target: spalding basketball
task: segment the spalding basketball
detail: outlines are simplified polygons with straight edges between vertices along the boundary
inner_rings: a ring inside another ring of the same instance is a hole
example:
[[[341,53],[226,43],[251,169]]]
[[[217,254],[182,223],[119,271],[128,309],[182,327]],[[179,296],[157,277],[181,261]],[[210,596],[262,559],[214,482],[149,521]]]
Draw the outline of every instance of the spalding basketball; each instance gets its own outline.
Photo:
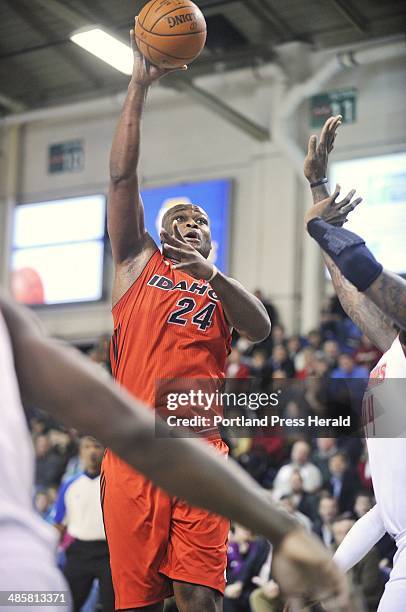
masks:
[[[138,47],[142,54],[153,64],[161,68],[177,68],[190,63],[199,56],[205,45],[207,33],[205,18],[199,8],[190,0],[151,0],[142,9],[136,21],[135,36]]]

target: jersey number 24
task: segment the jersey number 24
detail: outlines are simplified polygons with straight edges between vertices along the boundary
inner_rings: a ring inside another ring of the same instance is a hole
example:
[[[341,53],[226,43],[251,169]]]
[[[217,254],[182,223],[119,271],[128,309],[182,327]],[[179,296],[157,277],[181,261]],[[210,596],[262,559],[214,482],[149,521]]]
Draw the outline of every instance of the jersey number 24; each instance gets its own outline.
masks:
[[[185,315],[188,315],[196,309],[196,301],[192,298],[182,298],[177,304],[178,309],[171,313],[168,319],[168,323],[184,326],[189,322],[190,317],[185,318]],[[200,331],[205,331],[211,324],[213,315],[216,308],[216,303],[209,303],[209,304],[194,314],[191,320],[192,324],[196,325]]]

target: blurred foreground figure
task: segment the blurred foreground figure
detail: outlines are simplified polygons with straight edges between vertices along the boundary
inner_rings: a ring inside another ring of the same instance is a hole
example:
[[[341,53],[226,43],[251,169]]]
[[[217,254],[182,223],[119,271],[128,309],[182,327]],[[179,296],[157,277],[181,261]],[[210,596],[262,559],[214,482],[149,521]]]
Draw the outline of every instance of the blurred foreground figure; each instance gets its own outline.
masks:
[[[15,306],[0,295],[0,380],[2,423],[0,434],[0,590],[20,589],[53,591],[66,588],[54,564],[55,539],[49,526],[33,511],[32,494],[34,469],[32,446],[23,411],[20,396],[46,411],[67,426],[92,435],[159,486],[197,506],[206,508],[263,534],[274,545],[274,574],[283,591],[288,595],[325,600],[327,606],[337,609],[337,597],[346,600],[345,581],[323,546],[283,512],[277,510],[264,490],[232,461],[226,462],[205,444],[195,439],[168,437],[168,427],[154,419],[151,413],[103,375],[97,367],[75,350],[48,338],[41,331],[37,321],[28,310]]]

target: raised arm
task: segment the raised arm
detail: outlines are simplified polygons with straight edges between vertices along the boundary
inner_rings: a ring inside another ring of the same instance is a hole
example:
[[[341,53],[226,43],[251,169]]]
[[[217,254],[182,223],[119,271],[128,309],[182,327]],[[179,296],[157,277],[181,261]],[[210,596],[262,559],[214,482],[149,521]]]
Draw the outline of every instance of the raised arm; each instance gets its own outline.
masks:
[[[140,196],[138,176],[137,172],[140,152],[141,124],[148,91],[153,82],[172,71],[159,69],[146,62],[135,44],[134,31],[131,29],[131,41],[134,57],[133,72],[125,101],[113,139],[110,157],[110,179],[108,203],[108,229],[116,271],[115,285],[113,293],[113,303],[116,302],[141,273],[149,259],[157,247],[145,229],[143,204]]]
[[[397,334],[392,319],[386,316],[365,293],[360,292],[350,281],[346,279],[336,264],[326,252],[322,251],[323,258],[330,273],[334,288],[345,312],[378,349],[383,352],[387,351],[390,347]],[[350,192],[341,202],[337,202],[338,190],[330,197],[325,186],[313,190],[314,207],[306,216],[306,221],[315,215],[329,223],[336,225],[342,223],[347,214],[359,203],[360,199],[351,202],[352,196],[354,192]],[[327,196],[322,200],[322,189]]]
[[[337,202],[339,187],[330,198],[326,178],[329,153],[332,151],[337,130],[341,124],[341,116],[329,118],[325,124],[318,145],[316,136],[310,137],[308,153],[305,162],[305,175],[312,187],[312,194],[314,206],[306,215],[306,223],[312,218],[319,217],[329,224],[339,227],[346,221],[348,215],[362,200],[358,198],[354,200],[355,191],[350,192],[341,202]],[[385,315],[383,311],[369,298],[368,294],[360,292],[351,282],[346,279],[338,267],[325,251],[322,251],[323,258],[330,273],[335,290],[342,306],[346,313],[378,349],[384,352],[390,347],[396,335],[392,319]]]
[[[326,598],[344,594],[344,583],[341,574],[319,542],[307,534],[286,514],[276,509],[268,494],[240,468],[232,461],[225,461],[201,441],[173,436],[162,422],[156,421],[151,412],[143,407],[105,376],[101,375],[99,369],[77,351],[43,335],[36,319],[25,309],[16,306],[0,295],[0,307],[10,334],[16,370],[22,395],[66,425],[93,435],[136,469],[172,494],[185,499],[190,503],[228,517],[262,534],[275,544],[275,571],[282,588],[289,594],[296,593]]]

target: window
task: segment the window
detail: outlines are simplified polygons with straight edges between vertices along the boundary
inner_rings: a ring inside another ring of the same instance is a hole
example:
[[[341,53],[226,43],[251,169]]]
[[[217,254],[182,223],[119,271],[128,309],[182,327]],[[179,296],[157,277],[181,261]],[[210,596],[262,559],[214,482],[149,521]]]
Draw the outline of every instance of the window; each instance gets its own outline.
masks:
[[[77,302],[96,301],[102,299],[103,287],[106,199],[102,194],[17,206],[15,210],[13,240],[12,267],[12,291],[16,300],[25,304],[45,305]]]
[[[346,228],[362,236],[377,259],[386,268],[401,275],[406,272],[406,152],[378,156],[334,162],[331,166],[330,184],[332,192],[336,183],[341,185],[341,200],[352,188],[357,189],[357,196],[363,197],[363,201],[354,213],[350,214]]]

